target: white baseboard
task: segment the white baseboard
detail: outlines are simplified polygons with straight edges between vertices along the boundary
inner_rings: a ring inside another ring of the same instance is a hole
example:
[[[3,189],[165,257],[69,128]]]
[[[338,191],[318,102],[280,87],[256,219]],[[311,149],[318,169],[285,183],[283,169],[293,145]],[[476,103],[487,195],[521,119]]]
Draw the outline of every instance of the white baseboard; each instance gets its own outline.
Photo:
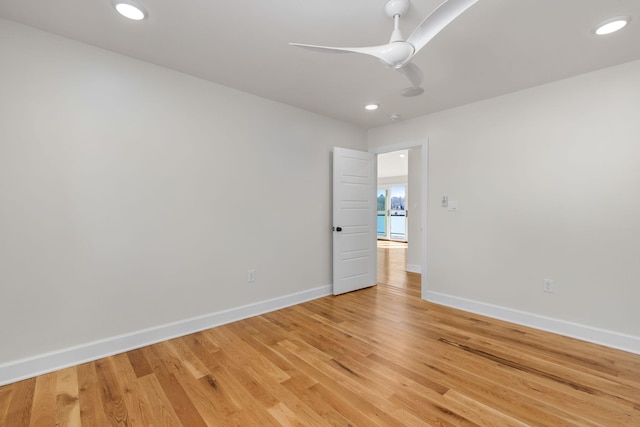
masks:
[[[585,341],[610,347],[640,355],[640,337],[615,332],[575,323],[499,306],[440,293],[428,291],[425,297],[428,301],[466,311],[554,333],[561,335],[579,339]]]
[[[405,270],[408,272],[422,274],[422,269],[420,265],[415,265],[407,264]]]
[[[332,294],[332,286],[328,285],[288,295],[184,320],[113,337],[38,355],[27,358],[0,364],[0,386],[102,358],[189,334],[276,310]]]

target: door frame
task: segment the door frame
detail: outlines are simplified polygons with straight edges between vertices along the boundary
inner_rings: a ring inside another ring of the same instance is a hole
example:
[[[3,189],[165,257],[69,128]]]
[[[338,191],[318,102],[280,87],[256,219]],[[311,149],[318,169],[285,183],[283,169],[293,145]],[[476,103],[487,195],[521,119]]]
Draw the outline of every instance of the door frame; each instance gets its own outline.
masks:
[[[428,270],[427,265],[427,217],[428,213],[427,206],[427,197],[428,193],[427,189],[428,179],[428,137],[423,139],[411,140],[395,144],[377,147],[372,147],[367,150],[377,155],[379,154],[402,150],[414,148],[421,148],[421,175],[420,179],[421,187],[421,211],[422,209],[421,221],[422,237],[421,242],[421,298],[427,301],[427,274]]]

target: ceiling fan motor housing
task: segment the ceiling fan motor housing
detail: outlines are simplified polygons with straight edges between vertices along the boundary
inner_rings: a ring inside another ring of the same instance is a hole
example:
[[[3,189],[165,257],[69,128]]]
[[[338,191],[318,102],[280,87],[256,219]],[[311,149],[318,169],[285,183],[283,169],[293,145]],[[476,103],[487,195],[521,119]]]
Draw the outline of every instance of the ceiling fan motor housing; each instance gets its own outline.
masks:
[[[379,47],[378,56],[383,62],[396,69],[401,67],[405,64],[410,61],[414,54],[415,50],[413,46],[409,43],[404,41],[396,41]]]

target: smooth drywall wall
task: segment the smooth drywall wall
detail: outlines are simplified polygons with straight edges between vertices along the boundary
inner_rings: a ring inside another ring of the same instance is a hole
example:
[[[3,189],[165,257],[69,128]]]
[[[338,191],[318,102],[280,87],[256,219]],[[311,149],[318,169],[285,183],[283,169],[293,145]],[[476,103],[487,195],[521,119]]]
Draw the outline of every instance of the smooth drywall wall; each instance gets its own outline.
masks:
[[[640,61],[635,61],[565,80],[369,131],[369,149],[429,137],[428,185],[427,290],[457,297],[638,337],[640,333],[640,284]],[[445,196],[458,202],[458,212],[451,212],[441,206],[440,199]],[[543,293],[544,278],[554,279],[555,293]]]
[[[422,213],[422,147],[408,149],[408,222],[408,232],[409,240],[406,255],[406,260],[407,270],[413,272],[422,273],[422,241],[423,237],[422,230],[422,223],[421,219]]]
[[[0,275],[0,363],[143,329],[331,284],[331,153],[333,145],[366,150],[366,131],[353,126],[0,19]],[[256,284],[247,284],[247,269],[256,269]]]

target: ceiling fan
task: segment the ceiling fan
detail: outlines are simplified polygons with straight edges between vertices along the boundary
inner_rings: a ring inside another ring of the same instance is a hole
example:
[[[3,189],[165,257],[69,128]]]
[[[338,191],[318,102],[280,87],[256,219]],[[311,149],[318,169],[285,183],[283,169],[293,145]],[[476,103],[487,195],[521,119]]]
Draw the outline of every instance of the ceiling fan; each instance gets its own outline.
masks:
[[[399,29],[400,18],[409,10],[410,0],[388,0],[385,5],[385,13],[394,20],[394,29],[387,44],[369,47],[333,47],[312,45],[296,43],[288,43],[291,45],[322,52],[335,53],[359,53],[373,56],[379,59],[388,68],[396,70],[407,78],[412,86],[402,90],[400,95],[407,96],[416,96],[421,94],[425,91],[420,87],[423,81],[423,72],[418,66],[410,62],[413,57],[434,37],[449,24],[478,0],[446,0],[424,19],[405,41]]]

